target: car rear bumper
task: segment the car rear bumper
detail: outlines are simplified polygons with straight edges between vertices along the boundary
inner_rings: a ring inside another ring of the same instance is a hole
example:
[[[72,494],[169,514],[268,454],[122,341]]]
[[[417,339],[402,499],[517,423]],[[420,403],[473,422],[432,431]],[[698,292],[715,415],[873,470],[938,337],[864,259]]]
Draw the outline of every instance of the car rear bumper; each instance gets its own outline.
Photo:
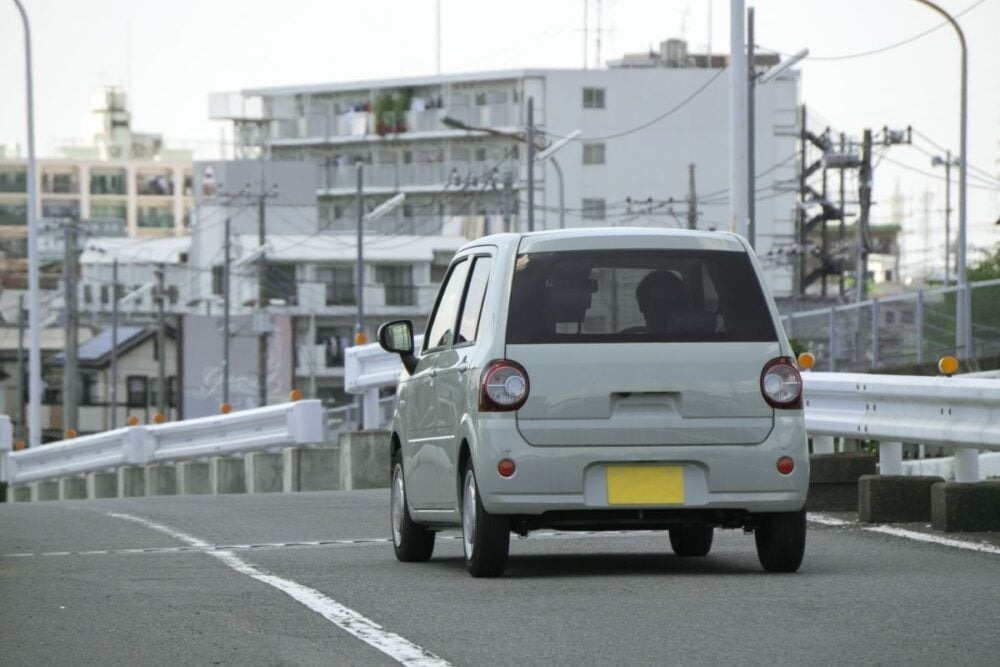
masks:
[[[809,465],[806,435],[801,412],[775,415],[774,427],[765,442],[753,445],[645,446],[584,446],[538,447],[527,444],[518,432],[514,420],[504,415],[480,420],[473,456],[481,498],[488,512],[507,515],[538,515],[548,512],[582,510],[678,509],[711,509],[742,510],[750,513],[796,511],[804,506],[808,489]],[[681,496],[667,502],[622,501],[621,497],[609,499],[608,469],[623,466],[665,466],[679,468],[683,481]],[[517,471],[511,478],[501,478],[496,465],[503,459],[513,459]],[[775,466],[781,456],[791,457],[796,464],[792,474],[782,475]]]

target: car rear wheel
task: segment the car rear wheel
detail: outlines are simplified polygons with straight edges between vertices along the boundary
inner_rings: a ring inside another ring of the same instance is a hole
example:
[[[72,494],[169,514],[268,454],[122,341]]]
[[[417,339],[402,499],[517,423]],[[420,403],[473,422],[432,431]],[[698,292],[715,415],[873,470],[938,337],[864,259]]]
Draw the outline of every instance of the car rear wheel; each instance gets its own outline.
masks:
[[[508,517],[489,514],[484,508],[479,495],[474,469],[470,460],[466,465],[464,470],[462,502],[462,534],[466,567],[473,577],[496,577],[501,575],[506,567],[509,551],[510,530]]]
[[[681,526],[669,529],[669,538],[673,552],[679,557],[699,557],[706,556],[711,548],[714,532],[714,526]]]
[[[394,552],[400,562],[422,562],[430,559],[434,549],[435,533],[416,523],[410,518],[405,486],[401,454],[397,451],[393,458],[391,490],[391,515]]]
[[[755,539],[759,561],[764,569],[769,572],[783,572],[788,573],[797,571],[803,559],[806,537],[806,516],[804,508],[802,511],[760,515],[758,524],[755,530]]]

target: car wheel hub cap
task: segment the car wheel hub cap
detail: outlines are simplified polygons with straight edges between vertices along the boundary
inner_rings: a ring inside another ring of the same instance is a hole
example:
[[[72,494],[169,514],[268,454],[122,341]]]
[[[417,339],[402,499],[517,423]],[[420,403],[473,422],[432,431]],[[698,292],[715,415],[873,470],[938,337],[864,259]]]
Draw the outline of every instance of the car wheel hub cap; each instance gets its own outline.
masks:
[[[476,522],[476,488],[474,476],[471,470],[467,472],[463,496],[463,506],[462,519],[464,551],[466,559],[471,559],[473,556],[473,540],[475,532]]]
[[[392,515],[392,524],[393,540],[395,545],[398,547],[401,541],[402,523],[404,518],[405,506],[405,491],[401,467],[397,465],[394,469],[393,477],[391,507]]]

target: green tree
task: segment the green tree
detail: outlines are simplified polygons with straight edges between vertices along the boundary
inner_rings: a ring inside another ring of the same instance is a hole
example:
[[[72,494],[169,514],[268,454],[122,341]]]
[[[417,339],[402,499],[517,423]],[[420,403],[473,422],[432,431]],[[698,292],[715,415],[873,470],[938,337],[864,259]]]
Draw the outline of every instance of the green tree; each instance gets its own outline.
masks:
[[[991,250],[984,249],[980,251],[982,258],[967,269],[968,281],[979,281],[996,279],[1000,278],[1000,243],[997,243]]]

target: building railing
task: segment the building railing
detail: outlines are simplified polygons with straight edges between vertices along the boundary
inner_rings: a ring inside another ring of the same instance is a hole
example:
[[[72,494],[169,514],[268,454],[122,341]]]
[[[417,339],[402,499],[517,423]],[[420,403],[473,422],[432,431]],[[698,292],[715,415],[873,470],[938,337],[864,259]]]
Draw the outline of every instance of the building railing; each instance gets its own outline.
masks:
[[[502,176],[495,162],[485,161],[443,161],[403,164],[374,164],[365,166],[364,175],[365,188],[386,188],[395,191],[407,187],[430,187],[443,189],[466,190],[472,192],[502,188]],[[357,188],[357,170],[353,164],[321,166],[321,191],[346,190],[352,192]]]
[[[952,286],[886,296],[857,303],[786,314],[783,319],[787,335],[816,356],[818,367],[830,372],[872,370],[924,363],[949,354],[965,359],[1000,353],[1000,279],[973,283],[964,288]],[[956,342],[957,312],[963,289],[969,290],[965,297],[971,305],[972,350]]]

